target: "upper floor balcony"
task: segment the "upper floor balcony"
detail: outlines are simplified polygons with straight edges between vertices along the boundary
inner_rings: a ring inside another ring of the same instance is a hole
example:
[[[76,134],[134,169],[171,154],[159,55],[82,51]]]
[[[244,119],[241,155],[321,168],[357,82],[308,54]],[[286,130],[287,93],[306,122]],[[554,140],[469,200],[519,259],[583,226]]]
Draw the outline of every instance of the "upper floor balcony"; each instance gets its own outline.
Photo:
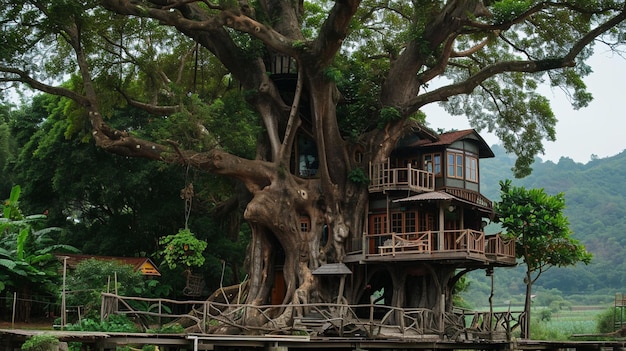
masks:
[[[403,167],[398,168],[392,167],[390,161],[388,160],[380,163],[370,163],[370,170],[369,172],[370,184],[368,188],[369,192],[379,192],[389,190],[411,190],[417,192],[435,191],[435,175],[434,173],[412,167],[410,163]]]

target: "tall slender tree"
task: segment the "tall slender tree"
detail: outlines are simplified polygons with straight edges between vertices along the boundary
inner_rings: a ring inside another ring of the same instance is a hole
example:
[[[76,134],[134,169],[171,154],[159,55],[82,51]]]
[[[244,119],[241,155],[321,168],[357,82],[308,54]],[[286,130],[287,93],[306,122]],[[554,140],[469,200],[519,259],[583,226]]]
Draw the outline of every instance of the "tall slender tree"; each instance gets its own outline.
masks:
[[[546,194],[544,189],[529,189],[513,186],[510,180],[500,181],[501,193],[501,200],[495,204],[496,220],[516,242],[516,253],[526,266],[525,284],[526,290],[522,328],[521,338],[530,338],[530,327],[532,286],[545,271],[553,267],[571,266],[581,262],[587,265],[591,260],[592,256],[579,241],[572,237],[568,219],[563,213],[565,206],[564,194],[560,193],[554,196]]]

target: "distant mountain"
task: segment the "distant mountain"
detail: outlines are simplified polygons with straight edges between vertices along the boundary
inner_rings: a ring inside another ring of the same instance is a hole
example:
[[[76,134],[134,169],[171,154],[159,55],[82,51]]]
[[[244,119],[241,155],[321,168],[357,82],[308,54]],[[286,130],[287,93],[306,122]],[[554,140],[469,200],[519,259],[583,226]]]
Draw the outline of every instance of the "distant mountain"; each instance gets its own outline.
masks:
[[[493,201],[499,201],[499,180],[511,179],[514,185],[529,188],[544,188],[548,194],[565,193],[566,207],[565,213],[569,219],[575,238],[581,241],[594,256],[591,264],[564,268],[552,268],[542,275],[534,286],[534,292],[549,290],[554,294],[563,294],[582,303],[598,303],[604,301],[610,301],[616,292],[626,292],[626,152],[607,158],[593,160],[585,164],[577,163],[566,157],[561,158],[558,163],[536,159],[531,176],[521,179],[514,179],[511,169],[515,160],[514,156],[506,154],[502,146],[496,145],[491,148],[497,157],[481,160],[481,192]],[[495,277],[496,283],[496,299],[509,301],[514,300],[524,293],[523,274],[525,267],[519,267],[512,270],[497,269]],[[472,280],[470,293],[467,300],[485,301],[484,297],[487,281],[482,274],[475,273],[471,274]]]

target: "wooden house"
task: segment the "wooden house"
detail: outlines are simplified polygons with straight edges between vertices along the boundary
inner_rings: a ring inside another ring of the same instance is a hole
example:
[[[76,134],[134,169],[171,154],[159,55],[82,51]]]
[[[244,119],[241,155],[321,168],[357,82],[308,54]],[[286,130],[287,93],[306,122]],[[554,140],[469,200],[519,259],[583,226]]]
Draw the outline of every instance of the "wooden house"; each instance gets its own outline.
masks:
[[[56,256],[58,260],[62,262],[66,259],[67,268],[71,270],[75,269],[80,262],[91,259],[99,261],[114,261],[123,264],[132,266],[134,270],[142,273],[142,275],[149,277],[157,277],[162,275],[158,270],[157,267],[151,259],[144,257],[126,257],[106,256],[102,256],[82,254],[57,254]]]
[[[349,246],[347,262],[426,261],[454,263],[463,267],[478,267],[511,266],[515,265],[514,243],[506,241],[499,235],[485,235],[483,228],[493,216],[492,202],[480,193],[480,160],[495,156],[479,134],[473,129],[437,134],[423,130],[402,140],[390,158],[378,164],[369,164],[369,210],[367,216],[367,231],[359,238],[353,238]]]

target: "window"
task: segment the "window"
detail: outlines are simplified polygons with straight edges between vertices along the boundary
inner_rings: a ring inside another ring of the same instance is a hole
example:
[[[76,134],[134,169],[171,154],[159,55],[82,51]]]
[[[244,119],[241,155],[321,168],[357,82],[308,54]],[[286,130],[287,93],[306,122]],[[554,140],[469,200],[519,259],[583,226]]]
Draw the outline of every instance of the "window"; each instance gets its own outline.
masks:
[[[478,162],[477,158],[472,156],[466,156],[465,160],[466,174],[467,181],[478,182],[478,170],[477,166]]]
[[[447,155],[448,162],[447,166],[448,172],[447,176],[451,178],[463,178],[463,154],[459,153],[449,152]]]
[[[391,232],[398,234],[411,233],[415,233],[417,225],[416,222],[416,212],[392,212],[391,215]]]
[[[403,218],[403,213],[399,212],[394,212],[396,213],[391,213],[391,232],[394,233],[399,234],[403,232],[403,223],[402,216]]]
[[[310,219],[307,217],[301,217],[300,220],[300,232],[305,233],[310,231]]]
[[[298,147],[297,147],[299,155],[298,158],[298,175],[302,177],[313,177],[317,175],[319,163],[316,145],[312,139],[302,135],[298,135]]]
[[[373,215],[371,218],[371,222],[370,233],[373,234],[382,234],[386,232],[386,215],[382,214],[378,214],[380,215]]]
[[[428,154],[424,155],[424,170],[435,173],[436,175],[440,175],[441,173],[441,154],[437,153],[433,154]]]

